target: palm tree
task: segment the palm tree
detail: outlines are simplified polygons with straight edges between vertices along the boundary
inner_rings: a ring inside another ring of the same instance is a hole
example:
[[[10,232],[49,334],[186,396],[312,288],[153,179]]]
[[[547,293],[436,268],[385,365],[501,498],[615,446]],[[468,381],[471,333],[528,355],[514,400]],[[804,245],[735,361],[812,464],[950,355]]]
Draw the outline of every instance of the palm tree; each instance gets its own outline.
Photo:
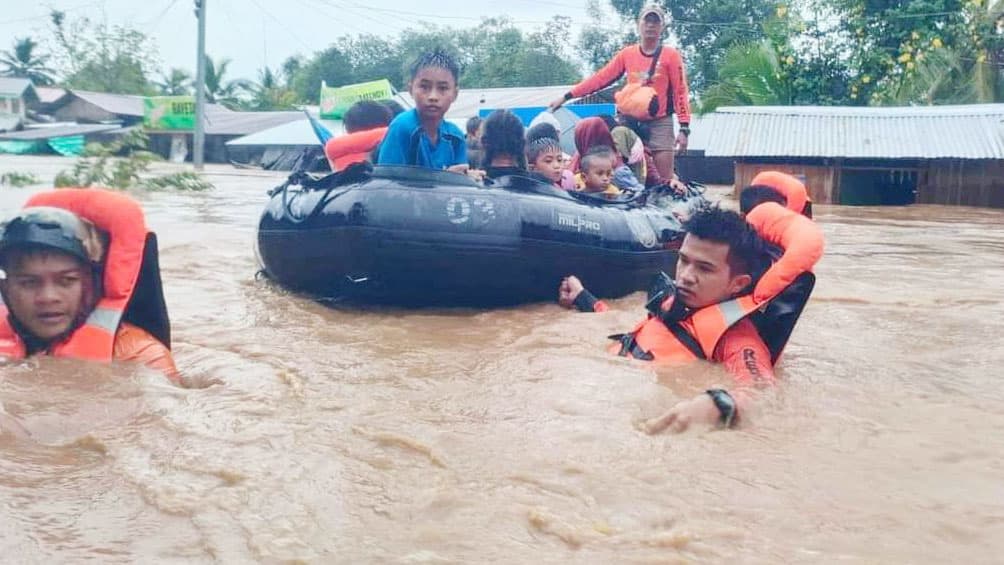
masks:
[[[206,59],[205,79],[204,83],[207,100],[212,103],[218,103],[233,109],[238,108],[241,104],[241,94],[245,93],[253,87],[249,81],[242,79],[226,81],[224,78],[231,59],[223,58],[216,62],[207,54]]]
[[[5,76],[30,79],[35,85],[50,85],[54,83],[54,71],[45,66],[49,58],[49,55],[37,55],[35,51],[39,44],[29,37],[15,40],[13,49],[0,52],[0,65],[4,65],[7,69],[0,71],[0,75]]]
[[[185,69],[172,68],[169,73],[163,76],[163,80],[155,84],[162,95],[172,96],[181,95],[187,95],[192,93],[192,77]]]
[[[783,105],[792,103],[793,95],[791,85],[775,50],[767,39],[756,42],[745,42],[737,43],[728,48],[724,54],[719,69],[718,81],[707,88],[701,99],[701,113],[709,112],[720,106],[733,105]]]
[[[262,111],[293,109],[296,97],[292,90],[281,85],[276,73],[267,67],[265,67],[259,71],[259,82],[253,85],[251,90],[252,98],[249,105],[250,109]]]

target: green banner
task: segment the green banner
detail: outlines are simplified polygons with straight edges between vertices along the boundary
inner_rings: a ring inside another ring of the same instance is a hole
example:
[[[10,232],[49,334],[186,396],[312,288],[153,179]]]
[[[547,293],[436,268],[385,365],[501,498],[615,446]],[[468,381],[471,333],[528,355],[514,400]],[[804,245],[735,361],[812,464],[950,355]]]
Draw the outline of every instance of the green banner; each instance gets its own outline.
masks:
[[[162,97],[148,97],[144,99],[144,127],[153,130],[193,130],[195,126],[195,96],[164,96]]]
[[[322,83],[320,98],[320,115],[322,119],[340,119],[350,106],[356,102],[364,100],[379,100],[393,98],[392,84],[386,78],[374,81],[338,87],[328,87]]]

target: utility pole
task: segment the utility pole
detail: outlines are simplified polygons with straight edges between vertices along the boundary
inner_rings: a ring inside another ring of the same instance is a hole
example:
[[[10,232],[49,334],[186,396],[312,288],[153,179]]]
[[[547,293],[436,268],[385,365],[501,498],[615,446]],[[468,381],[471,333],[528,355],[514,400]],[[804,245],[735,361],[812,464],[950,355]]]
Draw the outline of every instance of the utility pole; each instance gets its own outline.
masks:
[[[196,90],[196,105],[195,128],[193,144],[193,160],[194,168],[199,171],[203,170],[205,131],[205,80],[206,66],[205,43],[206,0],[195,0],[196,14],[198,22],[197,63]]]

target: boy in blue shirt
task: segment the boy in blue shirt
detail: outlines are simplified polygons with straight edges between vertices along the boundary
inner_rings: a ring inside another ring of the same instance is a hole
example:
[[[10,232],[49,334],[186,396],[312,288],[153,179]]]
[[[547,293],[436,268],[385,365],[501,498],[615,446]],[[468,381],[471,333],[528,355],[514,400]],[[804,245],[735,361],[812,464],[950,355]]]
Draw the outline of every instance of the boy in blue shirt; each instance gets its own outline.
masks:
[[[378,165],[412,165],[461,173],[466,173],[468,166],[465,135],[457,126],[443,119],[458,94],[457,84],[459,69],[453,58],[442,50],[438,49],[420,56],[412,67],[409,88],[416,107],[397,116],[391,123],[379,150]]]

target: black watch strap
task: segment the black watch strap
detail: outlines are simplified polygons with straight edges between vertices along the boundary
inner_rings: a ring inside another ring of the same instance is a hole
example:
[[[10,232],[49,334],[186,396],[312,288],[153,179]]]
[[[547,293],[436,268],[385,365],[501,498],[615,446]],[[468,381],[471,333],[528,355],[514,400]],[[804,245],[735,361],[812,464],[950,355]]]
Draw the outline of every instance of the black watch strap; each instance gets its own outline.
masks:
[[[723,427],[730,428],[734,426],[737,421],[738,410],[734,399],[725,389],[708,389],[706,392],[712,399],[716,407],[720,413],[720,423]]]
[[[576,298],[573,303],[580,312],[594,312],[595,305],[599,300],[587,290],[583,289]]]

